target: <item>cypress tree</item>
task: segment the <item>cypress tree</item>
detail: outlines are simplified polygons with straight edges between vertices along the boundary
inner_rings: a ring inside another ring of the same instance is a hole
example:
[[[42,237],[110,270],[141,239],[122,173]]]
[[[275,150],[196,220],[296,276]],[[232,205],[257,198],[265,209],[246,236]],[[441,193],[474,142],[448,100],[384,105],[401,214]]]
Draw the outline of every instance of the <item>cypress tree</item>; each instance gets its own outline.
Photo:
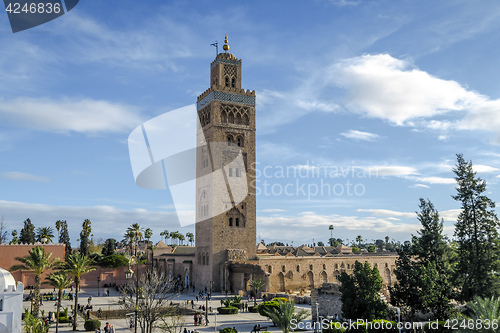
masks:
[[[498,259],[498,243],[499,239],[497,229],[500,225],[499,221],[494,211],[495,203],[485,195],[486,189],[486,182],[477,176],[473,169],[472,161],[464,161],[463,155],[457,154],[457,165],[453,170],[457,184],[457,194],[452,197],[461,203],[461,211],[455,225],[455,236],[457,240],[457,249],[458,259],[456,275],[456,283],[459,290],[457,299],[464,302],[471,301],[475,296],[486,297],[492,296],[498,290],[498,278],[495,273],[499,271]]]

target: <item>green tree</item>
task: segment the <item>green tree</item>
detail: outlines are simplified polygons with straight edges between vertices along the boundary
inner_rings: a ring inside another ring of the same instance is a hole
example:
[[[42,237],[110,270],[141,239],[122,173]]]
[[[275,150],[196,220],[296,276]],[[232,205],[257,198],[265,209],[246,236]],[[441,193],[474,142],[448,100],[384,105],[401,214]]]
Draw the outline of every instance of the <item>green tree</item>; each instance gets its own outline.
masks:
[[[164,238],[165,242],[165,244],[167,243],[167,239],[170,238],[170,234],[168,230],[165,230],[161,232],[160,235],[160,236]]]
[[[482,323],[482,328],[477,327],[474,330],[470,329],[462,329],[458,332],[485,332],[483,333],[490,332],[498,332],[498,327],[493,328],[491,323],[496,323],[500,322],[500,298],[492,296],[491,298],[482,298],[476,296],[473,301],[467,303],[466,308],[465,315],[460,315],[459,318],[461,319],[465,319],[467,323],[471,320],[475,323]],[[489,328],[490,329],[486,329],[486,323],[490,323]]]
[[[193,245],[194,239],[194,234],[190,232],[188,232],[187,234],[186,232],[186,238],[187,236],[189,243],[190,241],[191,246]]]
[[[17,230],[13,230],[11,234],[12,238],[11,242],[8,244],[18,244],[19,242],[19,240],[17,236],[18,235]]]
[[[292,327],[307,318],[309,314],[306,309],[302,309],[297,313],[295,313],[295,309],[294,302],[283,302],[280,300],[278,300],[278,308],[272,307],[269,308],[268,317],[281,329],[283,333],[288,333],[292,331]]]
[[[76,252],[71,254],[63,267],[65,271],[69,273],[72,277],[75,284],[75,309],[79,308],[78,307],[78,301],[79,289],[82,275],[83,275],[95,269],[92,265],[93,265],[93,260],[88,257],[81,252]],[[75,315],[73,319],[73,331],[76,331],[77,315]]]
[[[34,289],[33,298],[33,313],[35,317],[38,317],[40,302],[40,298],[41,276],[44,272],[57,267],[60,263],[59,259],[51,259],[52,253],[48,254],[45,252],[44,248],[40,246],[36,246],[28,252],[30,255],[23,257],[16,257],[15,259],[22,263],[19,265],[15,265],[10,268],[11,271],[22,270],[30,270],[34,271],[35,277]]]
[[[369,321],[376,319],[386,318],[388,315],[388,310],[387,306],[380,298],[379,294],[382,288],[382,279],[376,266],[372,268],[368,262],[362,263],[356,261],[354,270],[352,276],[344,272],[337,278],[341,284],[339,289],[341,293],[342,309],[343,316],[348,319],[365,319]]]
[[[19,238],[20,243],[25,244],[34,244],[35,242],[35,227],[32,223],[30,219],[29,218],[24,221],[24,225],[20,232],[20,240]]]
[[[66,220],[62,220],[60,236],[59,237],[59,243],[64,243],[65,245],[65,260],[66,262],[72,252],[72,250],[70,240],[67,223]]]
[[[60,242],[60,233],[63,223],[63,221],[61,220],[59,220],[55,222],[55,227],[57,231],[58,237],[57,236],[57,241]]]
[[[134,223],[128,228],[126,233],[133,243],[134,249],[134,255],[137,256],[137,249],[139,242],[143,240],[143,234],[144,228],[139,225],[138,223]]]
[[[37,242],[48,243],[53,243],[52,238],[54,237],[53,230],[51,227],[38,227],[36,232]],[[43,242],[43,239],[45,239],[45,242]]]
[[[108,238],[104,243],[104,245],[101,252],[103,256],[109,256],[114,254],[116,249],[117,243],[116,239],[112,238]]]
[[[439,219],[439,214],[430,201],[421,198],[417,217],[422,227],[418,232],[418,236],[413,236],[412,241],[404,244],[398,251],[399,257],[396,263],[395,273],[397,280],[394,286],[389,288],[391,295],[391,303],[402,308],[406,315],[412,319],[416,319],[416,311],[431,312],[436,318],[445,319],[449,317],[451,308],[450,304],[453,290],[452,279],[452,271],[450,263],[452,252],[443,235],[443,222]]]
[[[150,242],[151,237],[152,239],[153,233],[151,228],[147,228],[144,232],[144,237],[147,241],[147,244],[151,243]]]
[[[91,222],[89,219],[85,219],[82,224],[82,230],[80,233],[80,251],[84,256],[88,256],[90,251],[89,252],[90,244],[91,226]]]
[[[465,161],[460,153],[457,157],[457,164],[453,170],[457,184],[457,194],[452,198],[461,203],[461,211],[455,225],[455,235],[458,247],[457,251],[458,257],[456,281],[459,291],[457,299],[461,301],[471,301],[475,296],[486,297],[492,296],[498,289],[498,277],[494,273],[499,271],[498,259],[498,230],[500,223],[494,211],[495,203],[485,195],[486,189],[486,182],[475,175],[471,161]]]
[[[264,287],[264,282],[259,278],[255,278],[257,279],[252,279],[250,282],[250,287],[254,289],[255,293],[254,302],[254,306],[256,306],[257,296],[258,293],[261,288]]]
[[[356,238],[356,242],[358,242],[358,247],[361,248],[361,244],[363,241],[363,239],[361,235],[358,235]]]
[[[183,234],[179,233],[178,236],[180,246],[181,244],[182,246],[185,239],[185,236]]]
[[[49,281],[47,283],[54,287],[58,292],[58,297],[56,315],[56,327],[55,332],[58,333],[59,321],[59,317],[61,306],[61,302],[63,295],[63,290],[67,288],[71,285],[72,281],[67,272],[63,271],[59,271],[51,274],[45,278]]]

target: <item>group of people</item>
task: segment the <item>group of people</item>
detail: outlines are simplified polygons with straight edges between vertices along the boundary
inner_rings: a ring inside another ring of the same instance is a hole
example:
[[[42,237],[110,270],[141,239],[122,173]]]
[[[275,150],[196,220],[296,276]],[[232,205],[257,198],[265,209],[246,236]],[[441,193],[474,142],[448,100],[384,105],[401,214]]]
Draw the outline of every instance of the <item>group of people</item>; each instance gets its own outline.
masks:
[[[110,326],[110,325],[107,321],[103,329],[105,333],[115,333],[115,331],[114,326]],[[96,329],[95,333],[101,333],[101,329],[99,328],[97,329]]]
[[[203,313],[196,313],[194,316],[194,326],[204,325],[208,326],[209,322],[208,317],[204,316]]]

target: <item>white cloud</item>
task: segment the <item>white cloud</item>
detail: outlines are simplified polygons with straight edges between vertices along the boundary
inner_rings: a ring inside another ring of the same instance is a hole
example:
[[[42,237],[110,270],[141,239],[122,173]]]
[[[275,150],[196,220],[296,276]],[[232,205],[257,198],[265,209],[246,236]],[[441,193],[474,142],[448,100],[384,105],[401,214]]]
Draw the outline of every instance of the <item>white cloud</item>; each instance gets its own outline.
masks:
[[[87,218],[91,220],[97,236],[119,237],[126,229],[131,224],[140,221],[141,225],[146,227],[150,227],[154,230],[163,230],[165,227],[170,228],[180,228],[175,212],[161,211],[151,211],[140,208],[132,209],[121,209],[111,206],[104,205],[94,206],[56,206],[44,204],[28,203],[0,200],[0,212],[4,217],[7,224],[12,228],[18,228],[28,216],[36,226],[41,226],[63,219],[67,220],[70,231],[75,236],[79,233],[82,221]],[[76,246],[76,238],[72,237],[72,241]],[[188,227],[192,229],[193,225]]]
[[[141,118],[137,108],[130,106],[101,100],[85,99],[76,99],[64,98],[57,100],[45,98],[36,99],[34,98],[19,98],[12,100],[8,100],[0,99],[0,119],[15,126],[35,129],[44,131],[59,132],[102,133],[100,132],[123,132],[135,127],[141,123]]]
[[[380,139],[380,136],[376,134],[354,130],[349,130],[349,131],[341,133],[339,134],[349,139],[351,139],[361,141],[376,141]]]
[[[367,212],[374,213],[372,214],[377,216],[394,217],[414,218],[416,215],[413,211],[412,213],[404,212],[400,212],[391,210],[383,209],[357,209],[357,211],[362,212]]]
[[[12,180],[28,181],[43,182],[50,182],[51,180],[50,178],[46,177],[38,176],[27,173],[13,171],[15,172],[4,172],[0,173],[0,177],[5,179]]]
[[[430,188],[430,186],[422,184],[416,184],[414,185],[413,186],[413,187],[422,188]]]
[[[473,169],[475,172],[482,173],[488,173],[497,172],[500,170],[497,168],[485,165],[481,165],[477,164],[478,165],[473,165]]]
[[[262,210],[262,212],[269,213],[275,213],[284,212],[287,210],[281,209],[266,209]]]
[[[371,175],[380,176],[405,176],[417,174],[417,170],[415,168],[406,166],[392,166],[388,165],[386,166],[373,166],[367,167],[367,171],[369,171]]]
[[[374,233],[400,233],[408,235],[415,232],[418,228],[418,224],[395,223],[385,218],[349,216],[343,216],[334,214],[330,215],[320,215],[313,212],[305,212],[294,216],[272,216],[268,217],[258,216],[257,220],[259,227],[259,233],[261,229],[267,229],[271,227],[287,229],[282,231],[285,233],[290,230],[295,231],[295,237],[297,232],[302,232],[301,227],[306,229],[318,227],[327,227],[332,224],[337,231],[342,230],[355,231],[357,232],[369,230]]]
[[[372,117],[384,119],[398,125],[406,125],[411,119],[431,117],[453,111],[458,111],[484,100],[482,96],[466,90],[454,81],[440,79],[416,68],[409,61],[396,59],[386,53],[377,55],[368,55],[347,59],[331,67],[330,76],[333,83],[348,90],[349,95],[344,103],[348,110]],[[442,127],[442,124],[431,123],[435,127]]]
[[[421,182],[433,184],[454,184],[456,183],[455,179],[451,178],[437,177],[420,177],[416,179],[416,180]]]

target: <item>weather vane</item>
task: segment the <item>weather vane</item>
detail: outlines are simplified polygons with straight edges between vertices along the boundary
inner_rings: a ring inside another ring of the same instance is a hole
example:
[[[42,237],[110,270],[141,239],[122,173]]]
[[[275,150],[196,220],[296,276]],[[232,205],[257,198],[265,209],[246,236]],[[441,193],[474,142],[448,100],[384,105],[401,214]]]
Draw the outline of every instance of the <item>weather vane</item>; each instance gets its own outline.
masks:
[[[216,40],[215,43],[210,44],[211,46],[215,46],[216,48],[216,57],[218,54],[218,43]]]

